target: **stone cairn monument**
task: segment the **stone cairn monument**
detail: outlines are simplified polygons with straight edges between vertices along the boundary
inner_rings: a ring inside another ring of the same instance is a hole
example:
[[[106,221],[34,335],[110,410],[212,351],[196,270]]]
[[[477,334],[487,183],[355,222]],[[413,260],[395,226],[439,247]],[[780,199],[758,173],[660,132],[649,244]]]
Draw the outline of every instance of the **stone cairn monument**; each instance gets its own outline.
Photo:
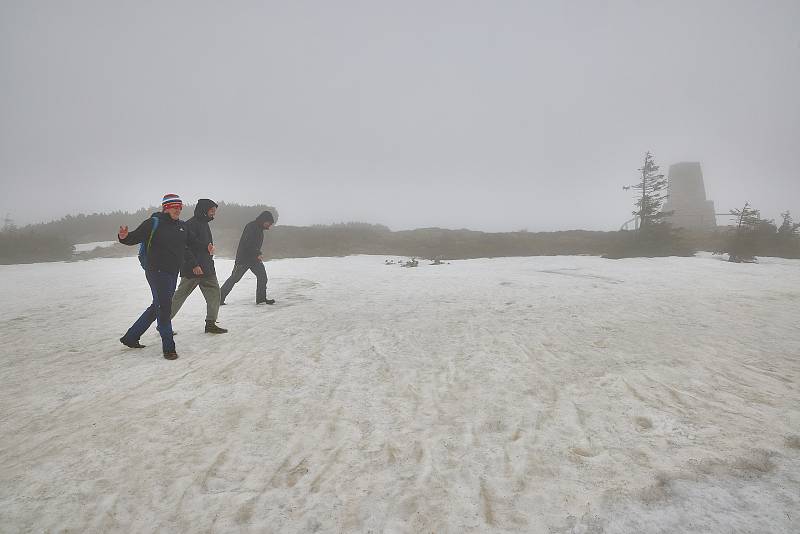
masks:
[[[715,207],[713,201],[707,200],[701,167],[699,162],[681,162],[670,166],[668,171],[669,197],[664,206],[664,211],[668,212],[673,211],[672,215],[665,219],[674,226],[681,228],[703,230],[710,230],[716,227]]]

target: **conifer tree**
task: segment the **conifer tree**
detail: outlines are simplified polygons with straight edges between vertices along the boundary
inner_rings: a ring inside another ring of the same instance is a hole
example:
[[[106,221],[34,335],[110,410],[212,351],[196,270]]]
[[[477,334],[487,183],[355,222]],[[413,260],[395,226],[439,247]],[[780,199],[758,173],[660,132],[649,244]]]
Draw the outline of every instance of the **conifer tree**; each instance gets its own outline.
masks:
[[[749,202],[746,202],[742,209],[732,209],[729,213],[735,217],[735,225],[729,238],[726,252],[729,254],[729,261],[738,263],[743,262],[751,262],[755,261],[756,249],[756,231],[766,222],[761,218],[759,210],[752,207]]]
[[[783,220],[781,225],[778,230],[779,235],[787,237],[797,237],[800,233],[798,231],[800,228],[800,223],[794,223],[791,215],[788,210],[780,214]]]
[[[668,197],[668,183],[666,177],[660,173],[652,153],[646,152],[642,167],[638,169],[640,176],[638,183],[622,188],[626,190],[631,189],[635,190],[635,211],[632,212],[638,220],[637,231],[632,235],[625,233],[618,242],[611,246],[605,256],[609,258],[637,257],[692,256],[696,250],[664,218],[672,213],[663,211],[663,207]]]
[[[641,180],[631,187],[638,191],[636,203],[636,210],[632,213],[639,217],[639,230],[645,232],[664,222],[663,218],[671,214],[661,210],[668,197],[668,184],[666,176],[658,173],[660,167],[655,164],[653,155],[648,151],[645,156],[643,167],[638,169],[641,174]]]
[[[776,234],[776,254],[785,258],[796,258],[800,257],[800,223],[795,223],[789,211],[781,213],[783,221]]]

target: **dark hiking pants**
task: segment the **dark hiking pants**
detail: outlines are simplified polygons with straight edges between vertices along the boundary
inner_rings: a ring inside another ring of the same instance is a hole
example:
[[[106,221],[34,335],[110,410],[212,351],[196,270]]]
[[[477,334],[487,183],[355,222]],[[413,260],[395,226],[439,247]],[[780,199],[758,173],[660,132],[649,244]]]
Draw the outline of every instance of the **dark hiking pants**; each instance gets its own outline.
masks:
[[[164,352],[171,352],[175,351],[171,321],[171,304],[177,281],[177,274],[168,273],[160,271],[145,271],[146,277],[151,290],[153,299],[152,303],[129,329],[123,338],[126,343],[136,343],[154,321],[157,321],[157,327],[162,339],[162,347]]]
[[[266,288],[268,280],[265,268],[261,261],[256,261],[248,264],[242,263],[235,264],[230,277],[226,280],[221,289],[221,300],[223,303],[235,284],[240,281],[244,274],[249,270],[256,275],[257,280],[256,291],[256,303],[264,302],[266,299]]]

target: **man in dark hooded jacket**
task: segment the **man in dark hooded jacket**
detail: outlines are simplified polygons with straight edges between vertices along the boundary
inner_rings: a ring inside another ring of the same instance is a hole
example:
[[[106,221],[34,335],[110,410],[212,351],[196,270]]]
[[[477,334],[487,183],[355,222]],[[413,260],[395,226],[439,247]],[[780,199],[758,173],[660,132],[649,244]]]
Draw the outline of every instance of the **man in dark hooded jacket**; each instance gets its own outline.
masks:
[[[234,267],[232,273],[221,288],[221,305],[225,304],[225,299],[235,285],[249,269],[257,276],[256,299],[256,304],[274,304],[275,300],[266,298],[267,275],[263,263],[263,256],[261,250],[263,242],[263,231],[268,229],[275,223],[271,211],[263,211],[255,220],[248,223],[244,229],[238,247]]]
[[[194,216],[185,223],[187,229],[194,238],[189,247],[197,264],[187,261],[181,266],[181,279],[172,301],[172,318],[176,315],[188,296],[192,293],[195,288],[199,287],[206,301],[207,309],[205,329],[206,333],[222,334],[228,331],[216,325],[220,301],[220,288],[215,270],[213,255],[215,250],[213,239],[208,223],[214,219],[218,205],[210,199],[199,199],[195,208]],[[200,266],[199,275],[196,268],[196,264]]]

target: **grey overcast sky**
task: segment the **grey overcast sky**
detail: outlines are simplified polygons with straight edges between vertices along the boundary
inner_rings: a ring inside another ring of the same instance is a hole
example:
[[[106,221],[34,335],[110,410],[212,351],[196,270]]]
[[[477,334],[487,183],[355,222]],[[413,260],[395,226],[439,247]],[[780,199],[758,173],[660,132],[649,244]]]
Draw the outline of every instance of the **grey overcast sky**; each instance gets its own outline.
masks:
[[[191,202],[200,197],[277,206],[283,224],[301,225],[349,221],[382,223],[396,229],[436,226],[485,230],[617,229],[631,215],[632,198],[621,186],[634,182],[645,150],[652,150],[663,170],[678,161],[701,161],[708,194],[720,213],[750,200],[769,219],[790,208],[800,220],[800,0],[520,1],[511,0],[293,1],[1,0],[0,5],[0,215],[8,214],[19,224],[49,220],[71,213],[134,209],[157,203],[165,192],[175,192]]]

